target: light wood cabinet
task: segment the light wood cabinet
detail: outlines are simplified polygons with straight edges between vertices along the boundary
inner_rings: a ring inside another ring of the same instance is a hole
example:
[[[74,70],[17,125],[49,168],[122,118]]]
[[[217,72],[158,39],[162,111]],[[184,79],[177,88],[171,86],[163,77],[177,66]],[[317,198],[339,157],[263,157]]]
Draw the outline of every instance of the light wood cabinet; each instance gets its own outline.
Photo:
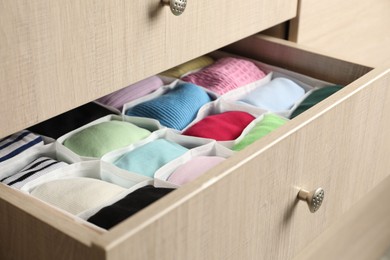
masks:
[[[44,203],[4,185],[0,185],[0,259],[105,259],[110,260],[129,259],[292,259],[389,175],[390,161],[386,159],[390,145],[389,92],[390,70],[372,68],[329,57],[290,42],[262,36],[245,37],[289,19],[295,15],[297,2],[284,0],[274,1],[263,0],[228,3],[221,1],[190,1],[184,14],[176,18],[156,1],[136,1],[131,4],[119,1],[101,3],[89,2],[44,3],[40,1],[25,3],[21,1],[2,1],[1,26],[0,54],[5,58],[0,61],[1,99],[3,106],[0,113],[6,124],[1,127],[0,137],[23,128],[195,57],[225,46],[224,50],[337,84],[348,85],[343,89],[244,150],[239,152],[198,179],[180,188],[105,233],[95,230]],[[297,200],[299,188],[312,189],[323,186],[327,195],[322,207],[316,214],[310,213],[306,204]]]

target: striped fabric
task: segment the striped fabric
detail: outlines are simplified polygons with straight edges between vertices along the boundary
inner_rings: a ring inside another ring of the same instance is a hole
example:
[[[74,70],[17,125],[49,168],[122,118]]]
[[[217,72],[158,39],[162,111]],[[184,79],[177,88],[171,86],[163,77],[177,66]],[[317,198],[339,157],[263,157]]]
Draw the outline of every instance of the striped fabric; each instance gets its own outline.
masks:
[[[21,171],[11,176],[5,178],[0,181],[4,183],[15,188],[19,189],[26,184],[26,183],[55,170],[63,167],[69,164],[64,162],[60,162],[47,157],[40,157],[32,162],[21,170]]]
[[[35,134],[26,130],[24,130],[19,132],[0,140],[0,162],[7,160],[15,156],[32,147],[36,146],[43,145],[43,141],[42,137]]]

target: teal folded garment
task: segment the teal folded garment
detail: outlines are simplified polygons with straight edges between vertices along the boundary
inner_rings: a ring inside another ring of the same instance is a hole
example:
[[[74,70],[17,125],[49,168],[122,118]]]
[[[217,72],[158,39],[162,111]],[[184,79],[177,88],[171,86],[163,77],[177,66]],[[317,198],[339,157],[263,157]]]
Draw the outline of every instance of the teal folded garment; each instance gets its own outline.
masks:
[[[178,130],[182,130],[194,120],[199,109],[205,104],[211,101],[210,97],[205,90],[198,86],[190,83],[182,83],[163,95],[148,101],[141,103],[130,108],[126,111],[126,115],[132,116],[152,118],[157,120],[164,126]]]
[[[328,97],[343,88],[343,86],[338,85],[334,85],[332,86],[328,86],[315,90],[303,100],[299,106],[294,110],[290,117],[291,119],[297,116],[310,108]]]
[[[249,145],[260,139],[278,128],[286,123],[288,120],[286,119],[273,114],[266,114],[261,121],[256,124],[243,139],[232,147],[232,150],[238,151],[243,149]]]
[[[82,130],[72,135],[64,141],[64,145],[74,152],[81,156],[94,157],[98,158],[111,151],[127,146],[145,138],[150,135],[150,131],[139,127],[131,123],[123,121],[108,121],[96,124]]]
[[[160,168],[164,165],[173,160],[179,157],[189,150],[188,149],[178,144],[165,139],[157,139],[125,154],[113,163],[120,168],[146,176],[150,177],[154,177],[154,173]]]

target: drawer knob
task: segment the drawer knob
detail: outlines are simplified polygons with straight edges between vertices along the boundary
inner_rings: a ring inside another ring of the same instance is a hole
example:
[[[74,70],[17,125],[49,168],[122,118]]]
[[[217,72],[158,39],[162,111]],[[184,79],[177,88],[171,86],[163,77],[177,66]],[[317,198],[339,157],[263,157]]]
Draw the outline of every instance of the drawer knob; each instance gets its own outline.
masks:
[[[177,16],[181,15],[184,11],[186,7],[187,3],[187,0],[162,0],[162,3],[165,5],[169,5],[172,13]]]
[[[308,191],[303,189],[301,189],[298,194],[298,199],[302,200],[307,202],[310,212],[315,213],[320,207],[324,199],[324,191],[322,188],[318,188],[312,191]]]

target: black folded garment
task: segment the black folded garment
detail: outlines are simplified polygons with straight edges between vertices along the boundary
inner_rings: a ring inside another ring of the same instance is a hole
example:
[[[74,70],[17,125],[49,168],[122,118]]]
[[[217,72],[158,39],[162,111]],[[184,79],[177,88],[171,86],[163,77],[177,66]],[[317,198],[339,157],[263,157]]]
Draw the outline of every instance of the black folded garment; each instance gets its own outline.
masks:
[[[117,224],[141,210],[164,196],[175,189],[169,188],[157,188],[153,186],[149,185],[137,190],[127,195],[127,196],[111,205],[103,208],[94,215],[89,218],[88,221],[102,228],[109,229]]]
[[[47,120],[28,128],[28,130],[38,134],[56,139],[67,133],[72,131],[78,128],[95,120],[110,114],[116,114],[116,113],[105,107],[93,102],[91,102],[78,107],[57,116]]]

